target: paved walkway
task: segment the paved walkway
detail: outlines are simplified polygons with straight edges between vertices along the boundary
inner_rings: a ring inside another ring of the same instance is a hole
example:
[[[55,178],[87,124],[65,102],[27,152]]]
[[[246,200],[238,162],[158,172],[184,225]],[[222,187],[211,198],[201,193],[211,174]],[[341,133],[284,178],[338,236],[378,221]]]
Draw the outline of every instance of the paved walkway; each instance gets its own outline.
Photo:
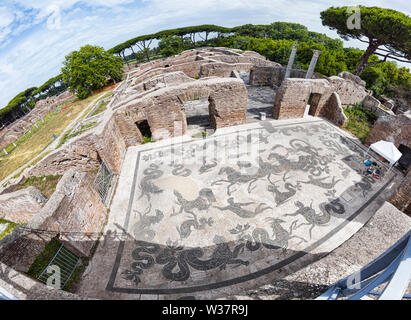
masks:
[[[129,148],[125,158],[104,235],[96,252],[87,269],[78,293],[89,297],[119,299],[162,299],[183,297],[212,298],[232,295],[282,277],[322,257],[342,244],[360,229],[375,212],[379,197],[392,188],[395,179],[395,171],[378,180],[363,174],[362,154],[366,151],[363,146],[327,121],[312,117],[306,119],[258,122],[219,130],[208,139],[192,139],[187,136]],[[380,163],[382,174],[388,169]]]

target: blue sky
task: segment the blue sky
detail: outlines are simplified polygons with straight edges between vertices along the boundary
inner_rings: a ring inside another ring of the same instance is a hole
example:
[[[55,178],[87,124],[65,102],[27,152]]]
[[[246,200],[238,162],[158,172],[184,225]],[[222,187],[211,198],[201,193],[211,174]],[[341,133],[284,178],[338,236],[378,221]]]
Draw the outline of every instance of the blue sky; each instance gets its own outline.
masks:
[[[138,0],[0,0],[0,108],[6,105],[11,98],[26,88],[40,85],[51,77],[60,73],[61,64],[67,54],[86,44],[100,45],[107,49],[132,37],[171,28],[202,24],[215,24],[230,27],[248,23],[259,24],[268,24],[275,21],[283,21],[301,23],[311,30],[323,33],[336,38],[338,34],[321,25],[319,13],[330,6],[357,5],[378,6],[398,10],[410,15],[411,3],[403,0],[377,1],[339,1],[313,0],[309,1],[297,0]],[[363,43],[351,41],[348,45],[363,48]]]

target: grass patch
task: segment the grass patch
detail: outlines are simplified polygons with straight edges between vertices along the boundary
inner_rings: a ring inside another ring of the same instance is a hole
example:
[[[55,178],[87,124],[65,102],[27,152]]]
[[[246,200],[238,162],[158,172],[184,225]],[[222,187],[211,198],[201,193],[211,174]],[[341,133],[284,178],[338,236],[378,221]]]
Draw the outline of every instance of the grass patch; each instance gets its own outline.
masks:
[[[348,131],[358,138],[363,144],[377,118],[377,116],[370,111],[357,104],[350,108],[345,108],[344,112],[348,119],[344,127]]]
[[[48,265],[54,256],[57,252],[61,245],[61,243],[55,239],[52,239],[52,240],[48,242],[43,250],[36,258],[30,267],[27,273],[30,277],[37,279],[43,271]]]
[[[153,142],[152,138],[150,137],[144,136],[143,139],[142,144],[144,144],[148,143]]]
[[[62,146],[66,141],[83,133],[89,129],[89,128],[93,127],[98,123],[96,122],[91,122],[83,126],[78,130],[73,133],[72,134],[72,130],[70,130],[64,134],[59,143],[56,149]]]
[[[8,220],[1,218],[0,219],[0,224],[7,224],[7,226],[5,230],[2,230],[4,231],[0,233],[0,240],[2,239],[12,232],[18,225],[18,224]]]
[[[98,107],[94,110],[92,114],[90,115],[91,117],[96,115],[106,110],[107,106],[109,102],[110,101],[104,101],[100,103]]]
[[[59,181],[61,177],[61,175],[47,175],[49,176],[37,177],[32,177],[27,179],[23,182],[21,183],[17,189],[18,190],[24,189],[30,186],[34,186],[35,187],[39,190],[49,199],[54,192]]]
[[[103,93],[99,93],[84,100],[78,100],[66,109],[64,109],[60,112],[52,112],[45,116],[44,121],[38,121],[38,128],[32,127],[31,132],[19,138],[16,143],[17,147],[9,154],[0,157],[0,181],[41,153],[50,143],[54,141],[53,134],[56,136],[60,135],[64,130],[87,106],[90,102]]]
[[[89,258],[85,257],[80,257],[79,263],[78,264],[74,270],[71,276],[67,281],[64,287],[63,286],[63,290],[68,291],[70,291],[71,287],[79,283],[81,279],[81,277],[87,267],[89,263]]]
[[[48,242],[43,250],[36,258],[28,270],[27,275],[35,279],[37,279],[48,265],[51,261],[59,249],[61,244],[57,239],[53,239],[49,242]],[[67,281],[62,290],[69,291],[70,287],[76,284],[81,280],[81,276],[87,267],[89,263],[89,258],[85,257],[80,257],[79,263],[74,270],[71,276]]]

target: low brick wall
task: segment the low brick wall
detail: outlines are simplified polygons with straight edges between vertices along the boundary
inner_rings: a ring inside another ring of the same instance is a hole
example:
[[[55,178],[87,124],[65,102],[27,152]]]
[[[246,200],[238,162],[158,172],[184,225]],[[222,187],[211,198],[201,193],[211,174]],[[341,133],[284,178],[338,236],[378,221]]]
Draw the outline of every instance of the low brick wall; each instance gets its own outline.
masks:
[[[395,116],[389,115],[379,117],[375,123],[366,139],[365,144],[369,145],[381,140],[390,141],[397,147],[401,144],[411,148],[411,117],[407,115],[404,114]],[[410,167],[402,183],[398,187],[397,192],[393,195],[389,201],[397,207],[398,209],[409,213],[411,202],[411,169]]]
[[[20,271],[27,272],[37,255],[41,253],[47,242],[56,237],[78,253],[85,256],[89,256],[106,220],[106,209],[93,185],[93,178],[90,174],[77,172],[73,168],[66,172],[57,185],[56,190],[43,208],[22,228],[17,228],[9,235],[0,241],[0,261]]]
[[[347,119],[346,115],[344,113],[340,99],[340,98],[338,94],[339,93],[333,92],[327,101],[325,105],[321,110],[319,114],[320,116],[325,118],[329,120],[338,126],[341,127],[346,123]]]
[[[367,95],[362,102],[362,106],[366,109],[372,112],[378,117],[387,116],[392,115],[390,116],[395,116],[395,114],[390,110],[384,110],[380,101],[376,99],[376,98],[370,95]]]
[[[302,118],[303,116],[311,93],[317,93],[321,96],[311,115],[318,116],[321,110],[329,98],[333,90],[328,81],[324,79],[320,80],[310,79],[304,79],[291,78],[284,80],[276,94],[273,109],[273,117],[276,119],[281,119]]]
[[[389,141],[394,143],[397,148],[401,144],[405,145],[411,149],[411,117],[404,114],[396,116],[390,115],[383,116],[378,118],[374,125],[371,129],[366,139],[365,144],[369,145],[376,142],[380,140],[384,140]]]

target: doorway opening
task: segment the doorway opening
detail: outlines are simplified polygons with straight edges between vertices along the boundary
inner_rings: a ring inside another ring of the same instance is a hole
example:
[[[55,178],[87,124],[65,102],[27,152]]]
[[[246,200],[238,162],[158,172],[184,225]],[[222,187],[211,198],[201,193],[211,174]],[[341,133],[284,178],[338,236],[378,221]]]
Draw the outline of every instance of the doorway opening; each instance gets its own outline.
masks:
[[[210,135],[215,130],[211,130],[214,128],[211,113],[211,109],[210,102],[208,97],[196,97],[191,100],[184,103],[184,108],[186,116],[188,133],[193,137],[204,137]]]
[[[322,96],[322,94],[318,93],[311,93],[308,100],[306,112],[309,115],[314,116],[316,115],[316,111],[318,107],[319,102]],[[307,111],[308,109],[308,113]]]
[[[151,141],[151,140],[152,135],[150,127],[147,120],[141,120],[136,122],[136,125],[142,136],[142,143],[148,142]]]

